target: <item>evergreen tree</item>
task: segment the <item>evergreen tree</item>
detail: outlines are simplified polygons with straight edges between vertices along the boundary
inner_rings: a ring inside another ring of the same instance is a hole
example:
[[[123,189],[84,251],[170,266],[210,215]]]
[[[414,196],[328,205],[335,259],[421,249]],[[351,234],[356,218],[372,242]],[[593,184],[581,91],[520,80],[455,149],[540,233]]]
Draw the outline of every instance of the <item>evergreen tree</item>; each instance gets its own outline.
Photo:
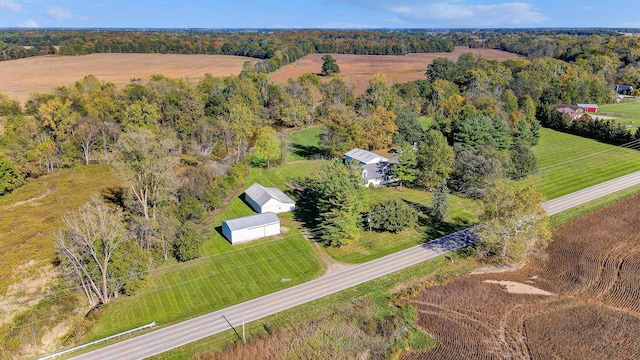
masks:
[[[433,198],[433,205],[429,213],[432,218],[438,222],[442,222],[446,217],[448,212],[449,206],[448,198],[449,190],[445,182],[442,182],[437,188]]]

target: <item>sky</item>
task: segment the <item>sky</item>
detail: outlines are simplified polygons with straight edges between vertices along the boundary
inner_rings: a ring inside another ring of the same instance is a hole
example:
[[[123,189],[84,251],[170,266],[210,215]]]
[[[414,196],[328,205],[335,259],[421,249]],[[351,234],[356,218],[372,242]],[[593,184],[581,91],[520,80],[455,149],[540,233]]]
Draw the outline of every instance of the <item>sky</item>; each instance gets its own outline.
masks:
[[[33,28],[201,28],[221,29],[238,28],[437,28],[481,28],[504,27],[512,28],[551,27],[627,27],[640,28],[640,0],[524,0],[336,0],[183,0],[179,1],[151,0],[96,0],[92,1],[64,0],[51,1],[41,0],[0,0],[0,28],[26,27]]]

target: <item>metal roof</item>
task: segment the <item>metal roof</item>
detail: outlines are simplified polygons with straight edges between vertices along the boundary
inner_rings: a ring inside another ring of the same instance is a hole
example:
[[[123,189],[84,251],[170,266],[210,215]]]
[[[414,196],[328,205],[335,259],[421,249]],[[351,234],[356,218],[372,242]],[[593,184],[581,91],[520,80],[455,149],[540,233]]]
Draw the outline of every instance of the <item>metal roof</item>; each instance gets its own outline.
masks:
[[[282,203],[287,204],[295,204],[295,202],[280,190],[277,188],[266,188],[256,182],[245,191],[245,195],[249,197],[260,206],[265,205],[270,199],[275,199]]]
[[[388,161],[388,159],[376,154],[369,151],[357,148],[354,148],[346,153],[345,156],[359,161],[364,164],[369,164],[384,161]]]
[[[269,225],[273,224],[280,223],[280,220],[276,214],[271,212],[267,212],[233,219],[223,221],[223,225],[225,222],[228,228],[232,231],[243,229],[247,229]]]

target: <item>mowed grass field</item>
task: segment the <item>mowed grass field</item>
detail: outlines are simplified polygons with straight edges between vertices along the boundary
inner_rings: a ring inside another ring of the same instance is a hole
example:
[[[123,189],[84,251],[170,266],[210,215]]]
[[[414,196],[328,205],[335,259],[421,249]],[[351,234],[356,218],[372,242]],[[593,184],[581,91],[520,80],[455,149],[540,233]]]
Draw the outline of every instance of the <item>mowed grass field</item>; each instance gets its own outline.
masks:
[[[475,56],[479,56],[491,60],[503,61],[524,58],[519,55],[494,49],[471,49],[467,47],[458,46],[451,52],[409,54],[401,56],[391,55],[363,55],[341,54],[331,54],[336,60],[341,72],[335,76],[342,78],[348,86],[354,85],[356,94],[360,94],[364,92],[374,74],[385,74],[392,83],[402,83],[414,81],[426,78],[424,74],[428,66],[435,58],[444,57],[456,61],[463,53],[471,53]],[[307,73],[321,74],[322,62],[321,58],[325,54],[310,54],[295,62],[283,67],[270,75],[270,81],[274,83],[286,83],[290,78],[295,79]],[[325,78],[326,82],[331,78]]]
[[[255,63],[261,60],[247,57],[219,55],[140,54],[92,54],[79,56],[44,56],[0,62],[0,92],[24,104],[32,92],[41,93],[50,93],[58,86],[68,86],[90,74],[95,75],[98,79],[114,83],[119,89],[130,83],[132,79],[141,79],[144,83],[151,75],[160,74],[170,77],[187,79],[193,85],[207,73],[217,77],[237,75],[241,72],[243,63],[247,61]]]
[[[598,141],[543,128],[541,132],[539,144],[534,147],[534,151],[538,159],[539,170],[536,175],[524,180],[541,188],[546,198],[551,199],[609,180],[640,170],[640,151],[602,143]]]
[[[601,115],[609,117],[614,117],[618,122],[637,128],[640,124],[640,99],[636,98],[626,98],[620,102],[613,104],[605,104],[600,106],[595,116]]]

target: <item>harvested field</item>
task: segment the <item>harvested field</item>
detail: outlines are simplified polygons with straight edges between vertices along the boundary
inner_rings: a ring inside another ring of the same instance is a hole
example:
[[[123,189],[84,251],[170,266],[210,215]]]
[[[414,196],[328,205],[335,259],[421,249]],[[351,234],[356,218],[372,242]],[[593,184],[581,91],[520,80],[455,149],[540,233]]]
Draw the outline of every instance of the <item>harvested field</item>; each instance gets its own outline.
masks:
[[[434,338],[438,345],[430,351],[406,354],[405,359],[548,359],[552,358],[573,359],[640,359],[640,346],[634,334],[640,333],[640,224],[637,215],[640,211],[640,197],[636,196],[561,227],[554,232],[554,239],[548,250],[549,256],[546,262],[536,261],[517,271],[470,275],[447,284],[425,288],[414,302],[420,313],[419,326]],[[510,292],[516,284],[529,291],[518,293]],[[543,290],[549,293],[536,293],[533,289]]]
[[[461,54],[470,53],[486,59],[502,61],[514,59],[523,59],[520,55],[493,49],[474,49],[458,46],[453,52],[408,54],[403,56],[385,55],[366,55],[332,54],[340,68],[341,72],[338,76],[342,78],[348,85],[355,85],[356,95],[364,92],[368,86],[369,81],[374,74],[380,73],[385,74],[392,83],[401,83],[426,79],[424,74],[428,65],[436,58],[441,57],[457,60]],[[303,74],[310,73],[320,74],[323,62],[321,59],[324,54],[310,54],[292,64],[285,66],[269,76],[272,83],[284,83],[290,78],[296,79]]]
[[[144,54],[92,54],[80,56],[45,56],[0,62],[0,92],[22,103],[28,100],[31,92],[44,93],[50,92],[60,86],[68,86],[90,74],[95,75],[98,79],[113,82],[119,89],[130,83],[132,79],[146,80],[152,75],[159,74],[175,78],[185,78],[191,83],[195,83],[207,73],[218,77],[235,75],[239,74],[245,61],[258,62],[258,59],[237,56],[209,55]]]

